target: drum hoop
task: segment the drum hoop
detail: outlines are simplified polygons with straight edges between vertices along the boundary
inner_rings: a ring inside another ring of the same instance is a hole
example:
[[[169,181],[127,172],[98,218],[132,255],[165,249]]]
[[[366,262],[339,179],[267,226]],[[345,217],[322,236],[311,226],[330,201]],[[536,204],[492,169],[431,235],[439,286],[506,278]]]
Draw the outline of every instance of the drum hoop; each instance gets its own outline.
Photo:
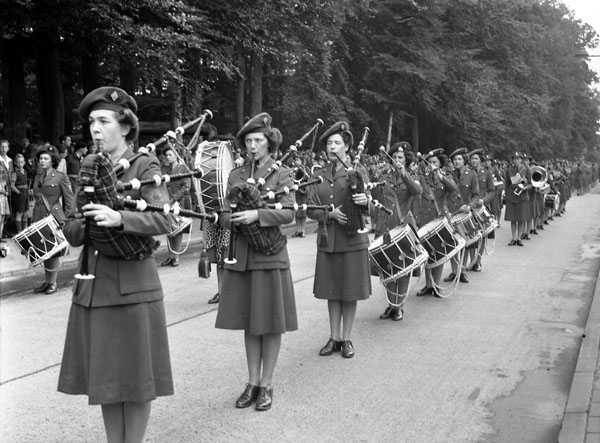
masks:
[[[441,231],[442,227],[450,228],[449,231],[454,231],[454,229],[447,217],[441,217],[436,219],[432,220],[424,225],[416,232],[420,239],[422,238],[429,238],[428,234],[436,234]],[[429,231],[423,231],[423,234],[420,232],[429,225],[433,228]]]
[[[451,224],[456,223],[461,223],[469,219],[473,219],[473,215],[469,212],[467,213],[458,213],[453,215],[450,219]]]
[[[67,249],[69,245],[64,235],[56,218],[53,214],[49,214],[49,215],[41,219],[14,236],[13,239],[18,247],[24,252],[33,267],[40,265],[46,260],[62,250]],[[46,237],[41,234],[41,227],[49,227],[56,238],[57,242],[52,242],[53,247],[42,255],[41,256],[36,248],[32,245],[26,249],[21,245],[20,241],[24,239],[28,239],[30,234],[37,232],[45,239]],[[34,260],[30,260],[33,256]]]
[[[412,229],[407,225],[402,225],[392,228],[389,232],[390,236],[393,242],[389,244],[384,245],[383,242],[384,237],[383,235],[373,240],[369,246],[369,251],[374,250],[385,250],[384,246],[386,247],[392,244],[395,244],[394,240],[402,238],[405,236],[408,236],[407,232]]]
[[[224,204],[226,195],[226,188],[229,174],[234,169],[235,165],[229,142],[223,142],[219,145],[218,152],[216,178],[216,184],[221,184],[221,186],[217,186],[217,195],[220,208],[224,208]],[[230,167],[225,177],[225,166]],[[230,160],[226,166],[225,164],[225,160]],[[226,150],[228,155],[224,156]]]
[[[458,246],[449,253],[438,260],[431,262],[429,260],[425,266],[427,269],[434,268],[441,265],[445,263],[451,259],[466,247],[466,241],[463,237],[456,233],[453,236],[458,244]]]

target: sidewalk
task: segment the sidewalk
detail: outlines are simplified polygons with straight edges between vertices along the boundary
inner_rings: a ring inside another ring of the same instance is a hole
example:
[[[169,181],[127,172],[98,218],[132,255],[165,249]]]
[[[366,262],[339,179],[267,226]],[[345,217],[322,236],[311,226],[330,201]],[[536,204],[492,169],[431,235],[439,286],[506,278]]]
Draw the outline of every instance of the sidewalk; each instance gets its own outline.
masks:
[[[580,348],[576,366],[564,413],[558,443],[600,443],[600,362],[599,358],[600,340],[600,286],[597,280]]]

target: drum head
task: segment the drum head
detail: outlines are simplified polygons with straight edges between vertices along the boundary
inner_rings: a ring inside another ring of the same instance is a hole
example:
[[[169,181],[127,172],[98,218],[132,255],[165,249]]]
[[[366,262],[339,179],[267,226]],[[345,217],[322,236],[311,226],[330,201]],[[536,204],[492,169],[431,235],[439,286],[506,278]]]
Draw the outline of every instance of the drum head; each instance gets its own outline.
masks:
[[[230,142],[202,142],[198,147],[195,160],[195,168],[202,171],[202,177],[198,179],[194,178],[197,191],[200,193],[199,200],[201,204],[203,212],[219,212],[223,210],[225,206],[225,197],[228,178],[231,171],[235,166],[234,158]]]

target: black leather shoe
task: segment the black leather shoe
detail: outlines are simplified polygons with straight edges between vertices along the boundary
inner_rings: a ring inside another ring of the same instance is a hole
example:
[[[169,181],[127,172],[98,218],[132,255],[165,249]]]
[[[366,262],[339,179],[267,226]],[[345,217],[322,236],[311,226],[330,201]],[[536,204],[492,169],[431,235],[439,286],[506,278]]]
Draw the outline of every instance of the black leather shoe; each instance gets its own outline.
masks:
[[[527,234],[523,234],[521,238],[523,240],[531,240],[531,237]]]
[[[319,351],[319,355],[322,356],[327,356],[332,355],[333,352],[338,352],[341,350],[342,346],[342,342],[330,338],[324,347]]]
[[[399,307],[395,307],[397,308],[394,308],[392,318],[393,321],[399,321],[403,319],[403,309]]]
[[[447,276],[444,280],[445,282],[449,282],[454,280],[456,276],[457,275],[453,272]]]
[[[347,358],[352,358],[354,355],[354,349],[351,341],[349,340],[345,340],[341,342],[341,349],[342,357]]]
[[[258,398],[259,392],[259,386],[255,386],[250,384],[246,384],[246,386],[243,392],[237,400],[235,404],[236,408],[246,408],[252,405],[253,402]]]
[[[257,397],[255,409],[258,411],[265,411],[271,409],[272,403],[273,388],[269,386],[264,387],[260,387],[258,397]]]
[[[55,283],[48,285],[44,292],[46,294],[52,294],[57,292],[57,284]]]
[[[466,274],[465,273],[461,273],[459,279],[460,282],[463,283],[469,283],[469,280]]]
[[[477,272],[481,272],[482,268],[482,265],[479,263],[475,263],[472,268],[472,271]]]
[[[45,282],[41,286],[34,289],[33,291],[34,293],[38,293],[45,292],[49,285],[49,284]]]
[[[216,293],[210,300],[209,298],[208,304],[214,304],[219,303],[220,298],[220,294],[218,293]]]
[[[159,264],[162,266],[167,266],[171,265],[173,259],[169,257],[170,258],[168,258]]]
[[[392,316],[393,308],[392,306],[388,306],[380,316],[379,318],[383,320],[385,319],[389,319]]]
[[[177,258],[173,258],[175,259],[172,259],[170,264],[172,267],[176,267],[179,266],[179,260]]]
[[[438,298],[442,298],[442,294],[440,292],[437,288],[432,288],[432,295]]]
[[[524,244],[520,241],[522,240],[516,240],[515,243],[517,246],[524,246]]]
[[[431,294],[433,294],[433,288],[431,287],[426,286],[420,290],[415,294],[418,296],[425,296]]]

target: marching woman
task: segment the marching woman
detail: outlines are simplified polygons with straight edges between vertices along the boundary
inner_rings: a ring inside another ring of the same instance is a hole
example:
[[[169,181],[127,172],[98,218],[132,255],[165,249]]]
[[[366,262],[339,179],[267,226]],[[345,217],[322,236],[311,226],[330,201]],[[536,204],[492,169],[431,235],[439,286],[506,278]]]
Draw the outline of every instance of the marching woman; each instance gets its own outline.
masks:
[[[294,220],[294,208],[268,209],[264,207],[240,210],[231,206],[235,195],[239,195],[238,191],[259,192],[253,183],[266,176],[266,183],[259,188],[262,195],[270,191],[277,192],[293,186],[292,170],[283,166],[268,174],[274,162],[274,157],[282,140],[281,133],[271,125],[272,121],[270,114],[261,113],[249,120],[236,135],[236,144],[247,151],[247,160],[244,165],[231,171],[228,180],[226,206],[220,220],[221,227],[227,229],[233,227],[228,256],[225,262],[216,326],[221,329],[244,330],[245,347],[248,370],[248,383],[236,403],[236,408],[248,408],[255,402],[255,410],[263,411],[271,409],[273,395],[272,380],[280,349],[283,334],[288,331],[295,331],[298,327],[294,291],[286,240],[279,227]],[[294,192],[282,196],[278,202],[285,206],[294,205]],[[261,238],[268,238],[269,242],[261,244],[252,235],[252,230],[258,231]]]
[[[374,229],[376,238],[381,236],[390,230],[402,224],[408,224],[416,231],[416,221],[411,208],[414,198],[420,195],[423,190],[417,174],[411,172],[411,167],[414,162],[414,156],[409,142],[399,142],[392,145],[388,154],[390,163],[378,180],[386,182],[383,188],[383,197],[384,201],[380,202],[387,208],[392,209],[394,213],[389,215],[381,211]],[[411,274],[385,284],[387,295],[388,305],[380,316],[380,319],[391,319],[395,321],[402,320],[404,316],[403,303],[408,293]]]
[[[504,178],[501,170],[499,170],[499,167],[495,167],[492,163],[492,157],[489,155],[484,155],[485,163],[485,169],[489,171],[492,175],[492,178],[494,182],[495,194],[494,198],[490,202],[489,210],[495,217],[497,221],[497,227],[500,227],[500,218],[502,207],[502,192],[505,186],[503,180]]]
[[[168,204],[173,205],[176,201],[182,209],[190,210],[192,206],[190,190],[191,184],[191,178],[186,178],[171,181],[167,185],[170,200]],[[185,166],[173,147],[169,146],[163,153],[167,164],[161,168],[161,173],[171,175],[189,172],[187,166]],[[161,266],[168,266],[177,267],[179,264],[178,254],[181,254],[181,246],[184,232],[180,232],[174,235],[167,235],[168,247],[168,258],[161,262]]]
[[[59,224],[64,224],[66,217],[73,207],[74,199],[67,175],[56,170],[60,160],[56,148],[51,145],[37,152],[38,161],[42,171],[36,175],[33,187],[35,205],[33,211],[33,223],[41,220],[51,214],[55,217]],[[57,292],[57,280],[60,263],[60,257],[55,255],[44,261],[45,283],[32,292],[49,294]]]
[[[505,174],[506,191],[505,192],[506,198],[505,221],[511,222],[511,229],[512,239],[509,243],[509,246],[525,246],[521,241],[527,222],[530,218],[528,190],[531,186],[531,181],[529,171],[523,164],[523,155],[517,151],[512,157],[512,164],[506,169]]]
[[[496,198],[496,192],[493,175],[490,171],[482,166],[482,159],[483,149],[475,149],[467,154],[473,171],[477,174],[479,186],[480,198],[480,206],[483,205],[491,212],[492,203]],[[469,260],[472,264],[471,270],[479,273],[482,269],[482,257],[486,249],[487,236],[483,236],[478,250],[474,248],[468,249],[469,253]]]
[[[420,177],[423,190],[421,201],[421,208],[417,222],[418,226],[421,227],[433,220],[442,216],[447,212],[447,199],[450,194],[458,192],[458,186],[454,181],[452,175],[444,172],[443,170],[446,166],[447,157],[443,153],[443,149],[436,149],[426,154],[423,158],[429,165]],[[426,286],[417,292],[417,296],[433,295],[437,297],[441,296],[439,289],[444,263],[432,268],[426,268]]]
[[[323,177],[323,182],[311,187],[309,202],[325,205],[333,204],[335,209],[329,212],[318,210],[306,211],[309,217],[318,221],[320,227],[317,239],[317,256],[313,291],[317,299],[327,300],[330,331],[330,338],[319,352],[320,356],[328,356],[339,351],[344,358],[354,357],[354,348],[351,339],[352,328],[356,314],[358,301],[369,299],[371,292],[371,283],[368,250],[370,241],[367,233],[354,229],[345,229],[356,225],[368,211],[369,203],[367,196],[364,192],[359,192],[351,196],[352,202],[342,210],[346,194],[349,190],[349,172],[346,168],[352,163],[348,152],[353,145],[353,137],[347,122],[341,121],[331,126],[320,136],[319,143],[326,143],[326,151],[330,164],[316,171],[316,176]],[[367,180],[366,170],[357,169],[366,184]]]
[[[170,228],[170,218],[161,212],[145,212],[114,209],[104,204],[88,203],[81,207],[82,215],[72,211],[65,226],[65,236],[71,245],[80,246],[86,242],[85,228],[86,218],[92,218],[100,228],[109,228],[107,232],[129,234],[125,239],[136,239],[142,244],[150,245],[146,250],[128,259],[108,254],[104,248],[100,252],[95,244],[84,247],[80,261],[87,259],[89,269],[95,279],[75,279],[73,294],[59,379],[58,390],[67,394],[88,396],[89,405],[101,405],[108,442],[142,442],[149,420],[152,400],[159,396],[173,395],[173,386],[162,288],[153,252],[156,242],[151,236],[166,234]],[[89,93],[80,104],[79,115],[82,121],[88,122],[92,138],[115,166],[121,160],[130,160],[130,166],[119,178],[125,182],[133,179],[146,180],[160,174],[160,164],[154,155],[141,155],[134,160],[133,144],[138,133],[137,103],[123,90],[116,87],[101,87]],[[149,204],[162,206],[169,201],[165,185],[145,187],[125,194],[135,199],[143,198]]]
[[[449,155],[451,161],[454,168],[452,172],[453,178],[458,186],[458,191],[451,193],[448,197],[448,206],[449,212],[453,215],[457,213],[469,213],[472,208],[482,205],[479,196],[479,181],[476,173],[467,167],[468,163],[467,148],[458,148]],[[465,250],[462,266],[456,258],[451,259],[452,272],[443,280],[447,282],[452,281],[459,274],[459,281],[465,284],[469,282],[467,275],[463,271],[466,267],[468,259],[468,254]],[[475,245],[470,246],[475,248]]]
[[[15,216],[16,226],[19,232],[27,228],[27,218],[26,213],[28,209],[29,199],[29,192],[30,188],[27,173],[24,168],[25,164],[25,158],[21,153],[15,155],[14,168],[11,181],[12,185],[12,202],[13,212]]]

